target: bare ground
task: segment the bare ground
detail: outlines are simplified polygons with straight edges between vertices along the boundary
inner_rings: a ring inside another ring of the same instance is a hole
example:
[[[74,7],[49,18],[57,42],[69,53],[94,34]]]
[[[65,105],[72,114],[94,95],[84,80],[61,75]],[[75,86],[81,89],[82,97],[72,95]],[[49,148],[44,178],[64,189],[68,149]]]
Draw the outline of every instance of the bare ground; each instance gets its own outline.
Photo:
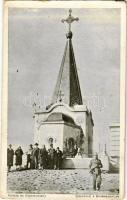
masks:
[[[75,194],[75,193],[79,194],[88,193],[93,193],[92,188],[92,178],[88,171],[89,170],[83,170],[77,169],[79,170],[33,170],[15,171],[8,173],[7,181],[8,183],[8,193],[60,193],[70,193]],[[118,194],[119,188],[119,174],[114,174],[102,173],[102,182],[101,189],[99,192],[103,194]]]

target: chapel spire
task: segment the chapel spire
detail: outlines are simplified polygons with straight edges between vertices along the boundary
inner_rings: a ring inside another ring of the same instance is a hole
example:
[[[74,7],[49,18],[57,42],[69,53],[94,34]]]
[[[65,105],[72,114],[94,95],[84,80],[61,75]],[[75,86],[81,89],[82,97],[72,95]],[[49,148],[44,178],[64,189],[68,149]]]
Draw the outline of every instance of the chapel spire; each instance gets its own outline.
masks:
[[[72,11],[73,10],[69,9],[69,16],[65,19],[60,20],[64,23],[65,21],[68,25],[68,31],[66,35],[67,39],[63,57],[62,60],[61,65],[58,76],[57,81],[52,99],[52,104],[58,102],[63,102],[69,105],[70,106],[72,106],[76,104],[81,105],[83,104],[79,81],[76,64],[73,48],[72,41],[72,36],[71,25],[74,21],[78,21],[80,19],[76,18],[75,18],[71,15]]]

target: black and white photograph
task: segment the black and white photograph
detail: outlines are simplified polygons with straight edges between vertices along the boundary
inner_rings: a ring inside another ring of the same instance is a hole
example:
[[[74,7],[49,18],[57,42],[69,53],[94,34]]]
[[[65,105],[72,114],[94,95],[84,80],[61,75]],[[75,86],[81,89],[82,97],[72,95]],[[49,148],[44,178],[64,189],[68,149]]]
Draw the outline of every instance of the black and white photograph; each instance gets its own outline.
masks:
[[[113,5],[90,7],[92,6],[75,6],[65,3],[65,6],[41,6],[32,7],[8,6],[7,19],[8,44],[7,97],[7,131],[6,160],[6,176],[7,186],[6,188],[8,196],[19,194],[32,195],[57,194],[71,194],[75,197],[84,197],[94,195],[98,197],[108,197],[114,199],[119,198],[120,192],[120,180],[121,172],[120,168],[124,162],[121,158],[121,147],[122,141],[121,130],[121,93],[121,86],[121,73],[122,68],[121,59],[121,48],[123,48],[121,36],[123,31],[122,24],[122,13],[125,8],[124,3],[116,7]]]

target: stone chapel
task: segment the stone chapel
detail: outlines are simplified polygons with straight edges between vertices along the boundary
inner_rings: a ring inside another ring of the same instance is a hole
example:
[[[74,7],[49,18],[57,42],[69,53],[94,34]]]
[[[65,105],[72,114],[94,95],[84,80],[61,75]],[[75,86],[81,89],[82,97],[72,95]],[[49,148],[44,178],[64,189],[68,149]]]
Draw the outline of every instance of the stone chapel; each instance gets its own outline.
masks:
[[[74,158],[78,151],[82,158],[87,158],[92,156],[93,142],[93,127],[94,125],[91,112],[83,102],[82,97],[79,81],[76,64],[72,42],[73,34],[71,30],[71,23],[79,19],[72,16],[72,9],[69,10],[69,15],[66,19],[61,21],[68,23],[69,27],[68,33],[66,35],[66,43],[64,52],[59,72],[56,83],[50,106],[49,104],[44,110],[36,110],[34,113],[35,126],[34,131],[34,142],[39,143],[40,148],[44,143],[47,149],[52,143],[54,148],[59,147],[63,152],[65,158]]]

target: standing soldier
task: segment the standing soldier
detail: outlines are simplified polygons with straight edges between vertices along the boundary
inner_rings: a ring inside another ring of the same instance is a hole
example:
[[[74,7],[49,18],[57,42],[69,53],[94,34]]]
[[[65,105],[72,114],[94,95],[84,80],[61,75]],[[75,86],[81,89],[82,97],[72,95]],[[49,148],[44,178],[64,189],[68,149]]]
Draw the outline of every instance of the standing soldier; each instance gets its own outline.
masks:
[[[62,161],[62,157],[63,153],[62,152],[59,148],[58,146],[56,149],[55,155],[55,159],[56,163],[55,161],[56,167],[56,169],[60,169],[61,167]]]
[[[50,148],[48,150],[48,159],[49,167],[50,169],[54,169],[54,166],[55,162],[54,164],[55,158],[55,149],[53,148],[53,144],[50,144]]]
[[[35,148],[33,150],[33,160],[34,158],[35,169],[38,169],[38,164],[39,156],[39,152],[38,143],[35,143]]]
[[[16,168],[17,170],[19,165],[19,169],[21,169],[22,161],[23,152],[21,148],[21,146],[19,146],[15,152],[16,157],[16,161],[15,166],[16,164]]]
[[[45,145],[42,145],[42,147],[39,152],[39,158],[40,168],[42,169],[46,169],[47,163],[47,153]]]
[[[100,190],[101,180],[101,168],[103,167],[100,159],[98,159],[98,155],[97,152],[94,156],[94,157],[90,162],[89,169],[90,167],[90,173],[92,174],[93,178],[93,189],[96,190]]]
[[[28,168],[32,169],[32,161],[33,163],[32,157],[33,149],[33,145],[31,144],[30,143],[28,151],[26,152],[27,158],[27,162],[26,166],[27,170]]]
[[[10,172],[11,168],[13,165],[14,151],[12,148],[12,147],[11,143],[7,149],[7,162],[8,172]]]

